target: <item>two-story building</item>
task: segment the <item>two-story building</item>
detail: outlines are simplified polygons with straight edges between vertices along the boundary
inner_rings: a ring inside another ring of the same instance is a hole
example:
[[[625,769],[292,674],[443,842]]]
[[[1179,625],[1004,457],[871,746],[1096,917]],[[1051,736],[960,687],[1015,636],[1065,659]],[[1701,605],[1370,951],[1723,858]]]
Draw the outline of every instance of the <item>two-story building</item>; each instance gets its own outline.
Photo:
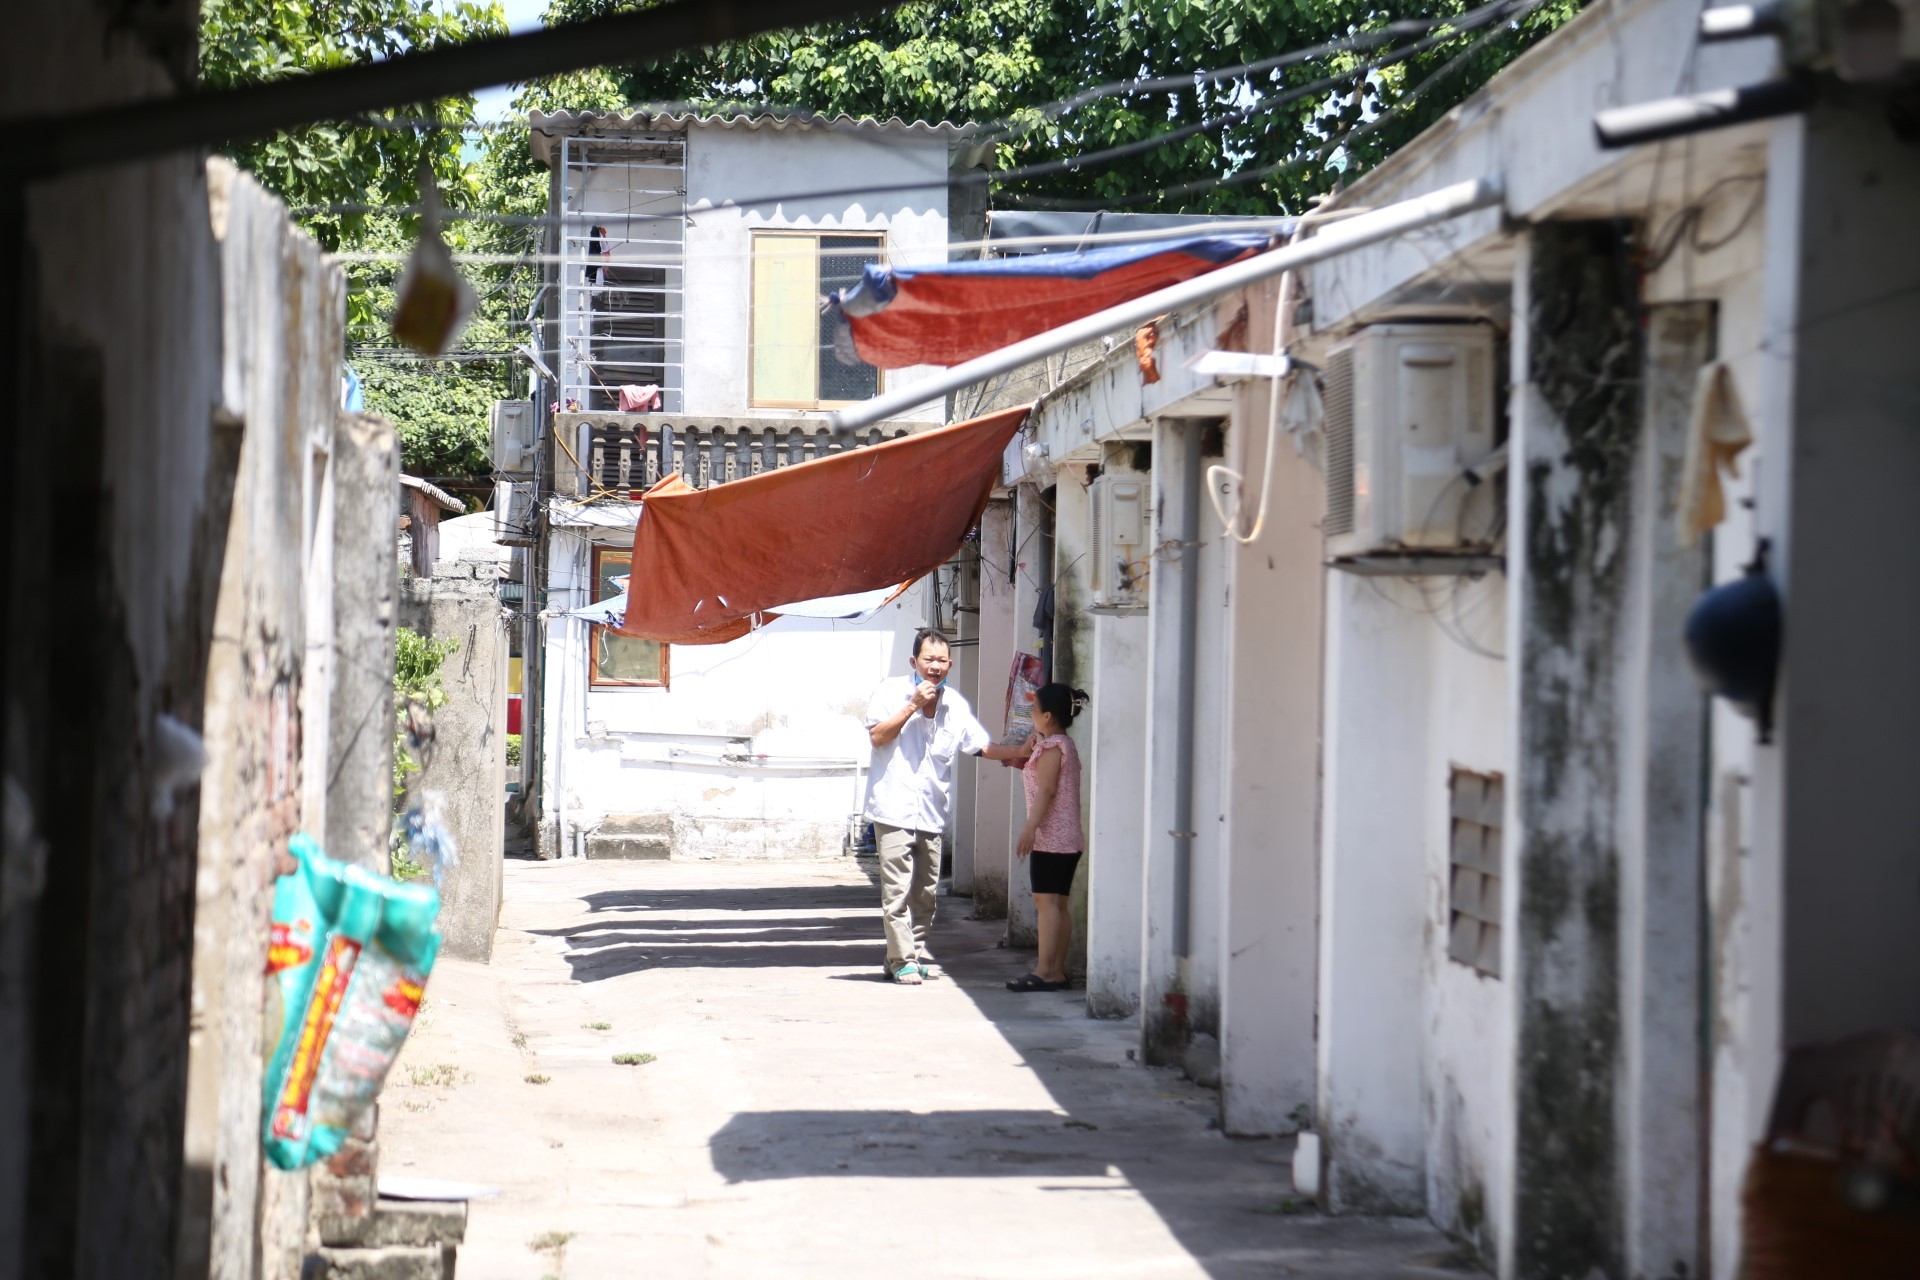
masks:
[[[546,280],[535,338],[538,398],[496,416],[502,540],[518,546],[525,704],[522,718],[528,816],[545,856],[814,856],[839,852],[861,803],[867,747],[860,717],[876,681],[903,668],[912,632],[929,617],[919,588],[863,619],[788,616],[729,644],[677,647],[621,636],[574,613],[621,594],[629,576],[639,493],[674,472],[701,488],[944,422],[944,398],[875,427],[853,442],[827,436],[823,416],[835,407],[910,383],[924,372],[845,364],[835,355],[819,302],[874,261],[936,263],[948,257],[950,178],[965,131],[953,125],[804,117],[554,113],[530,120],[532,154],[551,171]]]

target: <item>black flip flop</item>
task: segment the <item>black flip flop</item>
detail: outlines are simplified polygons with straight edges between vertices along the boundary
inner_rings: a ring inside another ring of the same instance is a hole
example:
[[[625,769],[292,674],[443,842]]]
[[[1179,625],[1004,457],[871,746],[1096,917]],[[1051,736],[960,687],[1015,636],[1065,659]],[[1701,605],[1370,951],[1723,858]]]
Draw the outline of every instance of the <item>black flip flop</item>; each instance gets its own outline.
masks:
[[[1039,978],[1035,973],[1029,973],[1021,978],[1007,981],[1006,986],[1008,990],[1016,992],[1044,992],[1061,990],[1067,986],[1065,982],[1055,983]]]

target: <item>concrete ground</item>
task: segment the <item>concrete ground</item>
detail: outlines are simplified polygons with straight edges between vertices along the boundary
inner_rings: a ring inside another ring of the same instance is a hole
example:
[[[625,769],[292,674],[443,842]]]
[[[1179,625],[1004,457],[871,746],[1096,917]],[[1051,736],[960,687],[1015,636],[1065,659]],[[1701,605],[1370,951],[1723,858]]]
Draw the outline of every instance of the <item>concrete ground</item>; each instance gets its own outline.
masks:
[[[1292,1198],[1289,1141],[1229,1140],[1214,1127],[1215,1096],[1173,1072],[1133,1063],[1134,1025],[1086,1019],[1079,994],[1013,995],[1001,983],[1026,967],[997,945],[1001,923],[968,920],[966,900],[944,899],[934,949],[951,976],[912,990],[883,981],[875,888],[855,863],[507,862],[504,914],[491,965],[444,960],[430,982],[426,1008],[382,1099],[380,1173],[489,1184],[500,1194],[475,1201],[457,1272],[463,1280],[515,1277],[806,1278],[959,1278],[1444,1277],[1473,1268],[1444,1238],[1418,1222],[1320,1217]],[[616,1065],[617,1054],[653,1055],[641,1065]]]

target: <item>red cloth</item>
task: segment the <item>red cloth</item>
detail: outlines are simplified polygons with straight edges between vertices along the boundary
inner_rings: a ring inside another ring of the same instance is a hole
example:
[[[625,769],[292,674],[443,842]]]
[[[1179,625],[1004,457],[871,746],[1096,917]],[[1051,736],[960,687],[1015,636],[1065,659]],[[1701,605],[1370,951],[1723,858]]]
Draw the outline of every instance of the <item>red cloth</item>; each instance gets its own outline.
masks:
[[[926,364],[952,366],[1105,309],[1211,271],[1254,252],[1250,250],[1217,259],[1179,251],[1162,252],[1089,276],[1033,274],[1019,279],[985,274],[945,274],[936,269],[902,275],[896,294],[875,314],[846,316],[856,352],[867,363],[884,370]]]
[[[782,605],[912,582],[951,558],[977,523],[999,476],[1003,451],[1028,415],[1025,406],[701,490],[688,486],[676,473],[647,490],[636,529],[627,610],[621,634],[680,644],[718,643],[744,634]]]

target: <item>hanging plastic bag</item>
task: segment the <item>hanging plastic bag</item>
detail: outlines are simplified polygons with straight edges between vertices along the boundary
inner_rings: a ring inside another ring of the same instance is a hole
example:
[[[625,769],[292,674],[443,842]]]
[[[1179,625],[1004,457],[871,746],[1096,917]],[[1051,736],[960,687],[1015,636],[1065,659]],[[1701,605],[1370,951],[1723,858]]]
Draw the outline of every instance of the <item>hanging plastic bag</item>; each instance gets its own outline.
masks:
[[[447,350],[475,305],[474,293],[458,272],[441,233],[439,200],[431,172],[423,166],[419,182],[423,205],[421,232],[398,282],[391,332],[400,343],[424,354],[439,356]]]
[[[336,1151],[378,1093],[414,1021],[439,948],[437,891],[423,885],[406,885],[327,858],[311,838],[300,834],[288,846],[299,867],[276,883],[268,966],[271,1023],[278,1035],[266,1075],[264,1098],[264,1148],[279,1169],[298,1169]]]

